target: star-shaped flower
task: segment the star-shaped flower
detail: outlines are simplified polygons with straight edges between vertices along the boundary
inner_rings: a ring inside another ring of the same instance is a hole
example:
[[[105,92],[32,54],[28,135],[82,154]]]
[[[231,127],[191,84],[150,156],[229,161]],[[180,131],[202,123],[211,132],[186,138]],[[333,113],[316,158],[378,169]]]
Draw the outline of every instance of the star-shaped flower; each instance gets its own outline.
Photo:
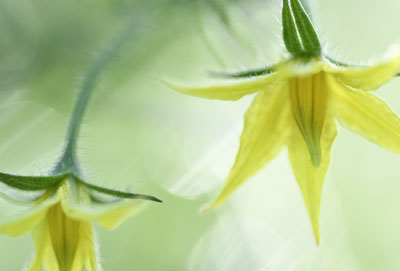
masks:
[[[116,191],[90,184],[78,178],[72,174],[65,174],[43,177],[16,176],[0,173],[0,181],[10,184],[16,188],[27,190],[44,190],[44,194],[37,198],[30,209],[19,217],[0,224],[0,233],[14,237],[18,237],[31,231],[36,253],[28,269],[32,271],[39,271],[43,270],[60,271],[100,270],[96,250],[96,242],[92,222],[96,222],[105,228],[111,229],[119,225],[123,220],[141,207],[146,200],[162,202],[153,196]],[[95,196],[94,191],[116,197],[111,203],[100,200]]]
[[[272,67],[257,70],[221,75],[236,80],[221,84],[198,87],[185,86],[167,81],[166,85],[182,93],[204,98],[234,101],[251,94],[257,94],[246,114],[238,152],[228,177],[219,195],[209,208],[215,207],[223,202],[244,182],[252,176],[279,153],[283,147],[287,146],[290,161],[298,184],[302,193],[311,221],[317,244],[320,240],[319,221],[322,187],[330,162],[332,145],[337,133],[335,119],[339,120],[342,124],[373,142],[395,153],[400,154],[400,120],[385,102],[368,92],[376,89],[396,75],[400,67],[400,52],[399,47],[384,60],[371,67],[351,67],[332,60],[322,54],[318,39],[307,16],[298,1],[290,1],[284,0],[282,16],[284,37],[286,47],[293,57]]]

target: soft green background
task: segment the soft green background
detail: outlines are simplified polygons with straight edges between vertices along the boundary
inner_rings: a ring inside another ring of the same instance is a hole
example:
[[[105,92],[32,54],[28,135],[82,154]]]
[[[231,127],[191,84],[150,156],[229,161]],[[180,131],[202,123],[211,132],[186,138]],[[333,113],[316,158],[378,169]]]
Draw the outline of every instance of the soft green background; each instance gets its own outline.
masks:
[[[86,116],[79,147],[79,155],[91,182],[112,187],[157,195],[165,200],[164,204],[152,204],[110,233],[97,226],[99,249],[104,270],[358,270],[400,270],[399,254],[400,248],[400,158],[384,150],[341,127],[334,147],[332,163],[325,183],[321,219],[322,242],[319,248],[315,245],[304,204],[284,152],[236,192],[225,205],[217,210],[204,214],[200,210],[217,193],[235,156],[243,115],[252,97],[236,102],[224,102],[199,99],[178,94],[158,83],[161,76],[187,82],[204,82],[207,70],[239,70],[278,62],[284,55],[279,25],[280,1],[270,0],[136,0],[88,0],[84,1],[38,0],[0,0],[0,170],[4,172],[38,175],[48,173],[60,153],[69,114],[85,72],[98,55],[127,27],[133,28],[132,36],[100,79]],[[311,10],[326,51],[338,59],[356,63],[367,63],[383,54],[388,46],[400,39],[399,15],[400,2],[396,0],[365,1],[361,0],[311,1]],[[33,253],[30,236],[14,239],[0,236],[0,270],[8,271],[19,270],[28,262]],[[395,79],[375,93],[389,103],[395,112],[400,113],[400,79]],[[11,207],[0,199],[0,221],[10,216]]]

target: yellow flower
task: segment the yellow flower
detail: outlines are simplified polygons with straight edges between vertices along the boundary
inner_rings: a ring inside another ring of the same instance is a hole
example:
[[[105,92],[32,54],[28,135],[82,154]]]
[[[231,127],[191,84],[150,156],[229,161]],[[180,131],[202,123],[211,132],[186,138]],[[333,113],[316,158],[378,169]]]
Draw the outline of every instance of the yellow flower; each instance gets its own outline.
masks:
[[[279,153],[283,146],[287,146],[290,161],[308,211],[317,244],[320,240],[319,219],[322,187],[330,161],[332,145],[337,133],[335,119],[339,120],[344,125],[373,142],[393,152],[400,154],[400,120],[382,100],[367,92],[376,89],[394,76],[400,67],[400,54],[398,50],[385,60],[371,67],[347,67],[336,65],[323,57],[295,58],[277,65],[272,73],[265,75],[258,75],[242,80],[237,79],[228,83],[201,87],[189,87],[165,81],[166,85],[182,93],[205,98],[234,101],[250,94],[257,93],[252,104],[246,113],[243,131],[240,140],[240,146],[233,166],[223,188],[219,195],[209,208],[215,207],[223,202],[245,181],[252,176]],[[245,77],[252,73],[232,74],[231,77]]]
[[[0,233],[15,237],[31,232],[35,248],[36,254],[28,268],[32,271],[46,270],[51,271],[80,271],[84,270],[93,271],[100,269],[96,251],[96,242],[92,222],[97,222],[102,226],[108,229],[116,227],[121,221],[140,207],[143,201],[134,199],[122,200],[112,203],[97,203],[91,199],[90,194],[84,184],[74,181],[70,176],[56,185],[46,189],[45,193],[37,200],[29,212],[20,218],[0,225]]]

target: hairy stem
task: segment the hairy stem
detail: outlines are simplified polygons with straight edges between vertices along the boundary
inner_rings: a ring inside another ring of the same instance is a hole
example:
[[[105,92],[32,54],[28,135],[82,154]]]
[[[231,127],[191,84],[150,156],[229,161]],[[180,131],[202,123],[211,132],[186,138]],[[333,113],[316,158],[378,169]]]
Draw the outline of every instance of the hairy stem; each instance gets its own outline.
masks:
[[[102,72],[106,69],[108,65],[131,35],[131,32],[135,29],[130,24],[129,27],[116,38],[109,48],[106,49],[89,69],[80,88],[80,92],[74,107],[69,124],[65,140],[65,147],[60,159],[52,172],[56,174],[67,172],[79,174],[79,165],[76,158],[76,154],[77,142],[83,117],[92,94],[98,80]]]

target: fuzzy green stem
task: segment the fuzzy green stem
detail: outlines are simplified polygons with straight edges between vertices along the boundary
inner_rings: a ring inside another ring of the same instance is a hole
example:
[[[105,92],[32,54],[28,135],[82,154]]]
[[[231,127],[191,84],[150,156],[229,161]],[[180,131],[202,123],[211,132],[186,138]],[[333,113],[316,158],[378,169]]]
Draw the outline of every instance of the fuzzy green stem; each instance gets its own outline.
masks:
[[[77,145],[80,129],[84,114],[98,79],[103,71],[105,70],[110,62],[115,56],[123,45],[129,38],[132,31],[133,31],[134,27],[130,26],[127,30],[122,32],[122,35],[117,38],[108,49],[103,52],[85,76],[81,87],[80,92],[73,111],[71,117],[65,140],[65,147],[60,159],[53,171],[54,174],[64,173],[66,172],[71,173],[80,174],[79,164],[77,161],[76,153]]]

